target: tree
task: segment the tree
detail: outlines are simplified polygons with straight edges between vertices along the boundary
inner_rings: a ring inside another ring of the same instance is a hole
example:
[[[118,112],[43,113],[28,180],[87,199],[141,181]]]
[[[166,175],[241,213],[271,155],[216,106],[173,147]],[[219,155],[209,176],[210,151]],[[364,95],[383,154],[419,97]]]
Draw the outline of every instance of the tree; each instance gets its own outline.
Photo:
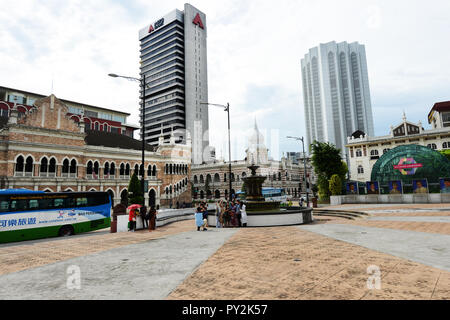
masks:
[[[310,145],[310,150],[312,153],[312,163],[314,170],[318,177],[318,191],[320,199],[327,199],[330,195],[330,186],[329,181],[334,174],[339,175],[341,183],[341,190],[348,168],[346,163],[342,161],[341,152],[334,144],[315,141]]]
[[[143,201],[143,196],[141,187],[141,183],[136,173],[134,173],[131,178],[129,183],[128,190],[129,204],[138,204],[142,205]]]
[[[342,193],[342,180],[339,174],[334,174],[329,181],[329,188],[331,195],[335,196],[337,195],[341,195]]]

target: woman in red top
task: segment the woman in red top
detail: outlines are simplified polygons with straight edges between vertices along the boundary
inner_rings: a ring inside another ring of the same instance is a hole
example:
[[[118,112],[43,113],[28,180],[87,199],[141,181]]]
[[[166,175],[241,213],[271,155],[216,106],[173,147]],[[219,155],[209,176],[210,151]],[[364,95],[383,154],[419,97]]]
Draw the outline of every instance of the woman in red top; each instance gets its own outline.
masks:
[[[135,232],[136,228],[136,216],[135,209],[131,209],[129,215],[129,220],[130,230],[128,231],[132,231]]]

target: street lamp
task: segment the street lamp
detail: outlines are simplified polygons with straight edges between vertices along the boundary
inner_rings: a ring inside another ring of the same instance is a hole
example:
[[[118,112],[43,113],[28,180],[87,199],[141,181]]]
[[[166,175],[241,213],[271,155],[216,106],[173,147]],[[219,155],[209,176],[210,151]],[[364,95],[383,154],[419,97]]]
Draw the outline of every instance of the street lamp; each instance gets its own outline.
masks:
[[[226,111],[228,115],[228,134],[229,154],[229,196],[231,201],[232,195],[232,181],[231,174],[232,176],[231,157],[231,147],[230,128],[230,111],[229,113],[230,106],[228,102],[227,105],[215,104],[210,103],[206,102],[202,102],[199,104],[214,106],[224,108],[224,111]]]
[[[306,158],[304,144],[304,137],[295,137],[289,136],[286,138],[291,139],[292,139],[303,142],[302,143],[303,148],[304,166],[304,172],[305,182],[306,196],[307,208],[309,205],[309,195],[307,185],[307,175]]]
[[[141,127],[142,133],[141,140],[142,138],[142,168],[143,170],[141,178],[141,187],[143,200],[142,201],[142,205],[145,206],[145,187],[144,183],[145,167],[145,95],[146,81],[146,77],[144,73],[143,76],[142,80],[134,77],[122,76],[115,74],[111,73],[107,75],[114,78],[122,78],[126,79],[130,81],[136,81],[140,83],[143,89],[143,96],[142,101],[143,99],[142,110],[142,123]],[[137,171],[140,173],[141,170]]]

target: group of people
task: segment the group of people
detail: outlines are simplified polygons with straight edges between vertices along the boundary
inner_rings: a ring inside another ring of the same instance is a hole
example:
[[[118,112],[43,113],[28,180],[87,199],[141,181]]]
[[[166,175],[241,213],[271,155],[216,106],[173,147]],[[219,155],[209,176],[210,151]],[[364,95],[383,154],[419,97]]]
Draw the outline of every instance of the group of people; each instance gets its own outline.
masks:
[[[140,208],[131,209],[129,213],[129,231],[133,231],[132,232],[136,231],[136,222],[139,217],[142,221],[144,230],[145,229],[149,229],[150,232],[156,229],[156,220],[157,212],[154,206],[151,207],[149,212],[148,210],[147,212],[147,208],[148,207],[144,206]]]
[[[248,222],[245,204],[241,200],[231,201],[225,201],[221,200],[216,203],[215,217],[216,219],[216,228],[247,227],[247,222]],[[208,217],[207,204],[203,201],[196,210],[195,219],[198,232],[202,228],[203,231],[207,231],[208,223]]]

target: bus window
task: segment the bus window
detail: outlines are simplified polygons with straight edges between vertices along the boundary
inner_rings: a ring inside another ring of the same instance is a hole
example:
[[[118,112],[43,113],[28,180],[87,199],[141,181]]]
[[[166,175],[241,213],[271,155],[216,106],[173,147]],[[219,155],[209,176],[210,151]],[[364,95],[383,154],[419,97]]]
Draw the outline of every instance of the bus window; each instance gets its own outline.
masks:
[[[66,207],[69,208],[73,208],[77,206],[77,199],[73,197],[68,197],[66,200]]]
[[[94,195],[88,195],[88,205],[91,206],[96,206],[105,204],[109,202],[109,198],[108,194],[104,195],[105,194],[96,194]]]
[[[39,204],[39,209],[41,210],[45,210],[53,208],[53,203],[52,199],[40,199],[38,200]]]
[[[54,199],[54,208],[60,208],[64,207],[64,199],[58,198],[56,199]]]
[[[85,197],[81,197],[83,198],[77,198],[76,201],[76,206],[78,207],[82,207],[87,206],[88,202],[87,198]]]
[[[11,211],[22,211],[27,209],[28,201],[29,200],[12,200],[11,203]]]
[[[9,201],[7,200],[1,200],[0,203],[0,212],[5,212],[9,211]]]
[[[37,210],[39,208],[39,204],[38,200],[34,199],[30,199],[32,200],[29,200],[29,209],[32,210]]]

